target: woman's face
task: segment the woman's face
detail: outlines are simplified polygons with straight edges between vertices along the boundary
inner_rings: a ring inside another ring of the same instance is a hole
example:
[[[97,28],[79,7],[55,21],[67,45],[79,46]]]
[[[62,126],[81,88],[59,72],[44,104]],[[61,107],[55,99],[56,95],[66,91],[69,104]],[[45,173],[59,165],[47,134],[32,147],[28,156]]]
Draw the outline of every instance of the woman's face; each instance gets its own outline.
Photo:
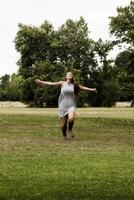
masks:
[[[66,75],[66,79],[73,79],[73,74],[70,72],[69,71]]]

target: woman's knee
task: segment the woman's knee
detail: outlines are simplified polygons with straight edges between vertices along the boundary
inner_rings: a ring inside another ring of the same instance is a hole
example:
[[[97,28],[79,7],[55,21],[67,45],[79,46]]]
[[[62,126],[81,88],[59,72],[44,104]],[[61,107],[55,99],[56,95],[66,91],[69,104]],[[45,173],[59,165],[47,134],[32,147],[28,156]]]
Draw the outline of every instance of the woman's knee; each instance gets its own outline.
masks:
[[[72,112],[68,114],[68,120],[69,122],[73,122],[75,117],[75,114],[76,113]]]

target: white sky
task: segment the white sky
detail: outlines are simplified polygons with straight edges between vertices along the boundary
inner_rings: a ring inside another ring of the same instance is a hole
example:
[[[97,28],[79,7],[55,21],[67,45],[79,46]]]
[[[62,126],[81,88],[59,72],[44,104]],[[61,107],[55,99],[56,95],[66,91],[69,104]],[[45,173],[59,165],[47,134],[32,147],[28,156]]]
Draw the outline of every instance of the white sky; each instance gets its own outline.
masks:
[[[89,36],[95,40],[101,39],[105,40],[109,39],[109,33],[108,29],[109,25],[109,16],[116,16],[116,8],[119,6],[125,6],[129,4],[131,0],[0,0],[0,75],[16,73],[19,67],[16,64],[19,58],[19,54],[16,52],[14,43],[13,41],[15,37],[18,30],[18,23],[23,23],[27,25],[31,24],[32,25],[39,26],[46,20],[53,24],[54,28],[56,29],[66,22],[66,19],[79,20],[80,16],[83,16],[88,26],[90,32]]]

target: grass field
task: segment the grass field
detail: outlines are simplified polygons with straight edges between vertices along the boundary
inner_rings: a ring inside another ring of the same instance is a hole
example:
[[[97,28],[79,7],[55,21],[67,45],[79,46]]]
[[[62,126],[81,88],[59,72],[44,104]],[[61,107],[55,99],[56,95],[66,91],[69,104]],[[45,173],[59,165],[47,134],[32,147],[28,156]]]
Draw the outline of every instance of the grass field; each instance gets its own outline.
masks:
[[[134,108],[77,108],[75,125],[74,129],[77,139],[64,141],[60,131],[57,109],[41,109],[19,108],[0,108],[0,200],[134,200]]]

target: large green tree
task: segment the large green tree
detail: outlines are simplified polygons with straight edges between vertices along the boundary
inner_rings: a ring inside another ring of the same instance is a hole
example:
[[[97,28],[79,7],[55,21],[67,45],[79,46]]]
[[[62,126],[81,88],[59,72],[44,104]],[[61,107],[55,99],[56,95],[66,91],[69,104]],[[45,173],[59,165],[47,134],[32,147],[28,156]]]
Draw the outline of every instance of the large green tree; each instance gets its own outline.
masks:
[[[130,3],[128,6],[122,7],[118,7],[117,10],[117,16],[111,17],[109,18],[111,19],[110,24],[110,31],[113,36],[115,36],[117,44],[119,44],[122,46],[123,44],[127,44],[128,48],[122,52],[118,54],[116,59],[115,61],[116,67],[121,89],[121,97],[120,95],[121,100],[132,100],[134,103],[134,1],[130,1]]]
[[[96,57],[96,68],[93,69],[91,76],[91,80],[95,80],[95,82],[97,86],[98,92],[96,96],[92,95],[91,97],[92,101],[91,100],[92,105],[97,106],[113,106],[118,99],[119,93],[119,86],[118,81],[116,75],[116,71],[113,63],[113,59],[110,59],[109,56],[110,51],[113,49],[113,43],[110,41],[102,41],[102,39],[100,39],[96,42],[95,43],[94,50]]]
[[[118,78],[120,85],[120,100],[123,101],[130,101],[134,99],[134,51],[132,49],[128,49],[128,50],[123,51],[117,55],[115,62],[117,73]]]
[[[19,24],[19,30],[16,36],[15,41],[16,50],[20,53],[20,59],[18,62],[20,75],[23,77],[22,90],[22,100],[26,103],[31,106],[43,106],[43,101],[47,103],[47,107],[48,106],[54,105],[54,100],[57,99],[57,93],[53,87],[51,90],[44,88],[39,89],[34,83],[35,78],[39,78],[50,81],[53,81],[61,79],[67,70],[71,70],[74,72],[77,81],[86,84],[90,70],[89,66],[94,65],[92,46],[92,41],[88,37],[88,28],[83,18],[81,18],[77,21],[69,20],[57,30],[55,31],[50,23],[46,21],[39,27],[35,27]],[[52,90],[53,98],[52,98],[50,92]],[[44,98],[43,92],[46,94]],[[45,98],[47,96],[50,101]]]
[[[21,93],[20,84],[22,80],[21,76],[20,76],[17,74],[12,74],[11,76],[7,74],[6,74],[0,78],[0,100],[5,101],[19,101],[20,99]]]
[[[123,7],[121,6],[117,8],[117,16],[110,17],[110,30],[111,34],[115,36],[117,38],[118,42],[124,43],[125,42],[133,46],[134,46],[134,1],[130,1],[130,4],[127,6]]]
[[[78,21],[74,21],[70,19],[64,24],[60,27],[58,32],[59,34],[60,43],[61,47],[61,52],[59,52],[59,55],[62,61],[63,61],[66,63],[68,63],[73,66],[74,69],[79,70],[79,71],[81,74],[82,81],[86,82],[87,78],[87,75],[90,74],[90,67],[91,65],[95,65],[93,47],[93,42],[90,38],[89,40],[89,32],[87,24],[83,18],[81,16],[80,19]]]
[[[39,27],[29,26],[21,24],[19,24],[19,30],[15,38],[15,46],[16,50],[20,53],[20,58],[18,62],[19,67],[19,71],[20,73],[25,79],[29,77],[32,77],[32,66],[35,62],[39,61],[50,60],[54,60],[55,58],[52,59],[51,56],[50,51],[50,47],[52,43],[54,36],[54,31],[52,25],[46,21]]]
[[[0,100],[4,101],[7,100],[7,90],[6,90],[9,84],[10,79],[10,75],[8,74],[6,74],[1,77],[0,78]]]
[[[70,19],[66,21],[66,23],[61,26],[58,31],[60,46],[58,54],[60,59],[65,65],[67,69],[73,71],[76,81],[81,84],[88,86],[86,87],[91,87],[91,83],[89,80],[89,78],[92,72],[92,68],[96,66],[94,50],[94,41],[89,38],[89,34],[90,32],[86,23],[83,17],[79,17],[81,18],[78,20],[74,21]],[[86,104],[90,104],[90,95],[85,93],[84,92],[81,96],[80,94],[79,106]]]
[[[54,30],[53,26],[47,20],[39,27],[30,26],[19,24],[19,30],[16,36],[15,41],[16,50],[20,53],[20,60],[18,61],[19,69],[19,73],[22,77],[23,80],[21,84],[22,91],[22,95],[21,97],[22,101],[30,106],[43,106],[45,102],[46,106],[53,106],[57,105],[57,102],[59,91],[57,88],[39,87],[35,84],[34,80],[37,78],[43,79],[47,81],[52,81],[61,80],[61,78],[65,76],[65,73],[70,69],[74,74],[77,82],[88,87],[97,87],[98,91],[97,95],[92,96],[92,94],[85,93],[80,96],[80,105],[87,103],[88,105],[101,106],[109,106],[113,105],[117,98],[118,94],[118,83],[115,76],[115,70],[110,59],[108,59],[108,53],[112,50],[113,46],[113,42],[107,41],[104,42],[100,39],[97,43],[89,38],[89,32],[88,27],[84,19],[81,16],[80,19],[75,21],[70,19],[57,30]]]
[[[19,24],[19,30],[16,36],[15,41],[16,50],[20,53],[20,60],[18,61],[19,69],[19,74],[22,76],[23,80],[21,84],[22,94],[21,96],[21,100],[25,103],[30,106],[43,106],[45,101],[47,105],[55,104],[54,103],[54,99],[56,99],[57,93],[55,93],[53,88],[52,87],[51,91],[54,95],[53,96],[53,100],[52,100],[50,92],[44,88],[38,88],[34,81],[37,78],[39,78],[47,80],[54,80],[60,76],[53,75],[60,71],[59,70],[59,66],[57,66],[57,52],[56,48],[57,46],[56,33],[53,28],[53,27],[48,21],[44,21],[44,23],[39,27],[30,26]],[[60,70],[63,74],[64,69],[64,65],[62,70]],[[50,101],[48,102],[47,100],[49,96]],[[61,73],[58,74],[61,76]]]

